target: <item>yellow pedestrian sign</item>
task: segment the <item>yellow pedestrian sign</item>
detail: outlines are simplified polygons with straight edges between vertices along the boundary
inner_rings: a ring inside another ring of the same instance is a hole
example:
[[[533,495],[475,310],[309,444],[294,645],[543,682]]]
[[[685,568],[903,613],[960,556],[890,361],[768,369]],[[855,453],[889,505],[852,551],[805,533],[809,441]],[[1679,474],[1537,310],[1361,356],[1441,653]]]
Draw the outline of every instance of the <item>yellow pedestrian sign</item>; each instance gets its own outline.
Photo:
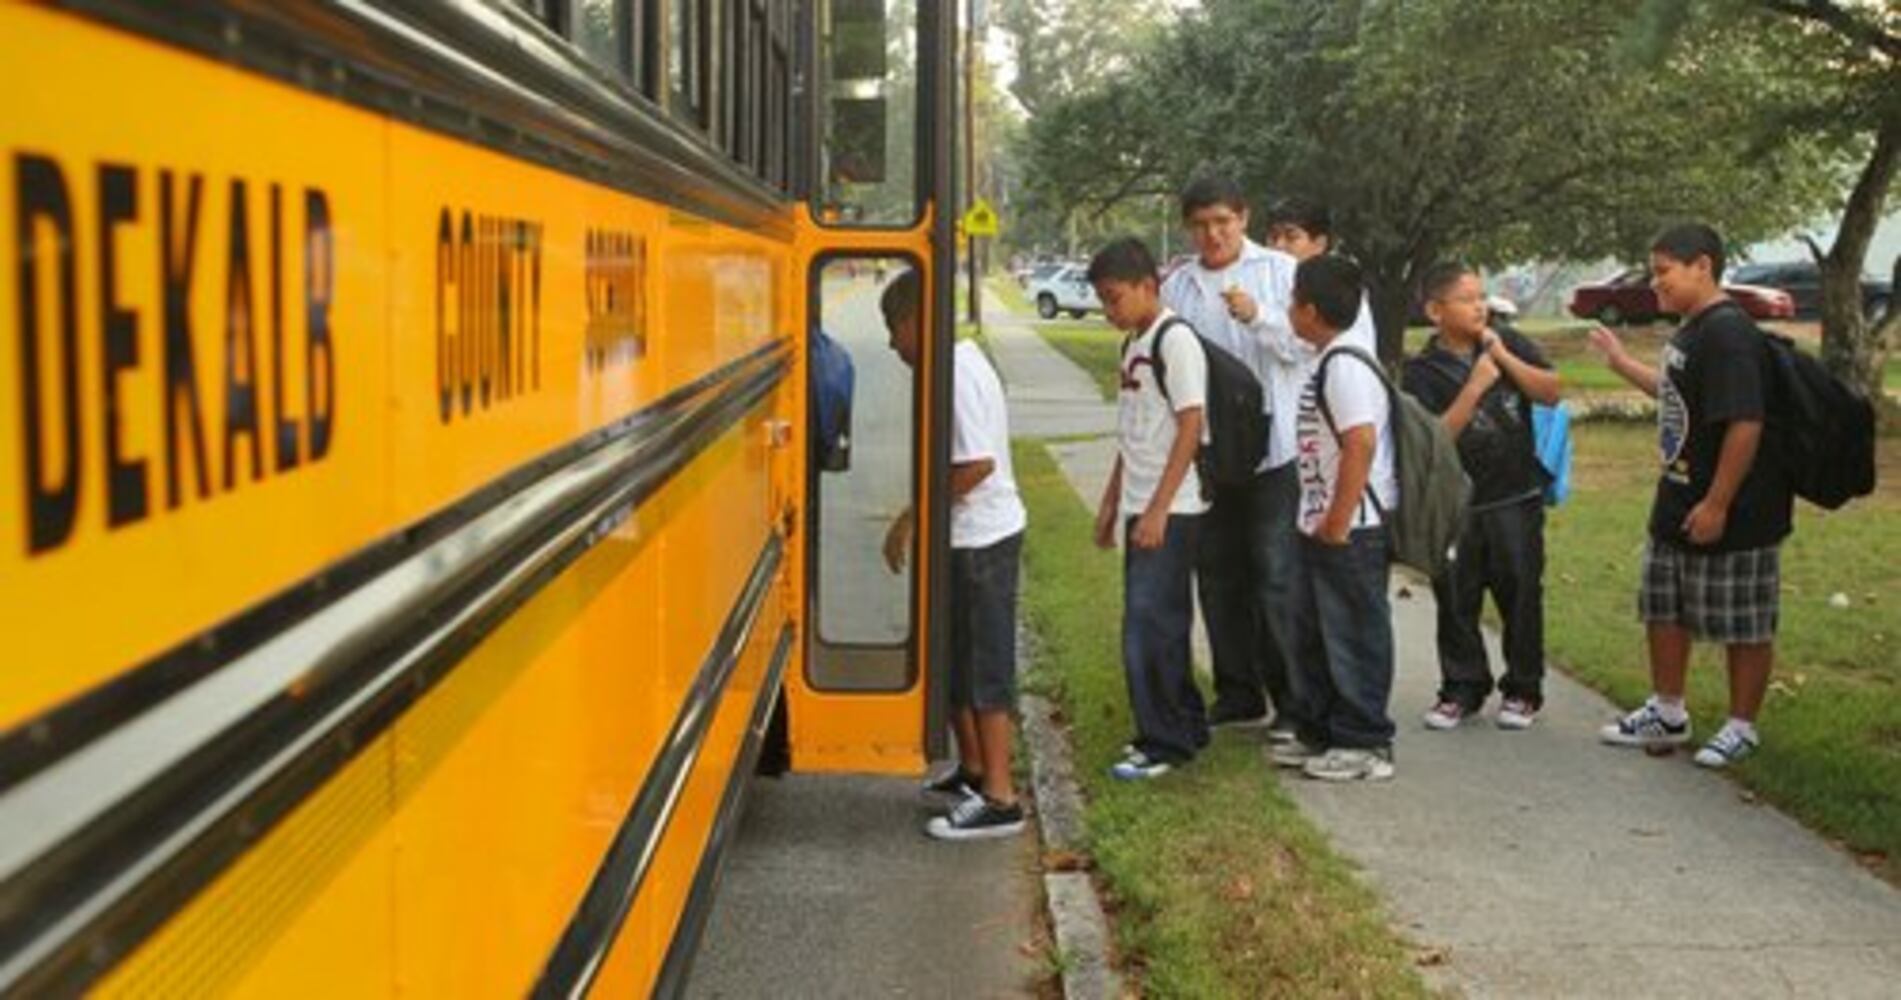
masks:
[[[962,221],[964,232],[970,236],[993,237],[997,235],[999,230],[999,220],[997,214],[986,200],[978,198],[964,216]]]

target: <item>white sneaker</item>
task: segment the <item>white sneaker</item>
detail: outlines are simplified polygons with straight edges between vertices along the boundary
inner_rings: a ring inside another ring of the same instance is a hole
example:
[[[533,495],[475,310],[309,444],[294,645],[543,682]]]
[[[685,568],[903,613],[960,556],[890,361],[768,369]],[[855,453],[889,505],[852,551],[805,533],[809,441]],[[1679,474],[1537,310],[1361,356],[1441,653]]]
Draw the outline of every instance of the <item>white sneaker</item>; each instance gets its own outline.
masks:
[[[1694,762],[1706,768],[1721,769],[1747,758],[1759,748],[1759,740],[1746,734],[1739,728],[1726,723],[1694,756]]]
[[[1293,768],[1301,768],[1310,760],[1320,757],[1326,752],[1320,748],[1311,746],[1302,742],[1297,738],[1287,742],[1271,746],[1268,753],[1270,760],[1277,766]]]
[[[1448,700],[1441,700],[1423,715],[1422,720],[1426,728],[1438,731],[1447,731],[1455,729],[1472,714],[1459,702]]]
[[[1613,745],[1637,747],[1672,747],[1688,743],[1691,737],[1691,726],[1687,717],[1681,722],[1673,725],[1665,720],[1653,700],[1646,702],[1614,723],[1608,724],[1600,729],[1600,740]]]
[[[1131,781],[1149,780],[1167,774],[1172,768],[1169,763],[1152,758],[1140,751],[1136,751],[1124,759],[1114,764],[1110,770],[1111,775],[1120,780]]]
[[[1532,726],[1539,711],[1538,707],[1526,700],[1517,698],[1505,698],[1496,717],[1496,727],[1505,730],[1525,730]]]
[[[1397,771],[1387,752],[1362,749],[1334,748],[1320,756],[1309,760],[1303,765],[1303,771],[1308,777],[1321,780],[1341,782],[1352,781],[1380,781],[1392,779]]]

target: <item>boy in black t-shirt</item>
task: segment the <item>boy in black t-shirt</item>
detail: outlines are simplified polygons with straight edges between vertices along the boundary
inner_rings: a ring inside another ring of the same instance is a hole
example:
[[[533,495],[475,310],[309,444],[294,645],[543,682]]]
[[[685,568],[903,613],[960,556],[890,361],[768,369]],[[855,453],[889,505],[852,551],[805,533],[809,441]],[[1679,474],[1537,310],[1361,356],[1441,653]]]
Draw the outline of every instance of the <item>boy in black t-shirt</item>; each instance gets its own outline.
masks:
[[[1768,688],[1779,608],[1779,545],[1791,529],[1792,492],[1776,463],[1760,455],[1771,375],[1764,337],[1744,311],[1725,296],[1720,285],[1725,256],[1719,235],[1707,225],[1688,224],[1666,230],[1651,246],[1652,283],[1663,310],[1686,318],[1663,352],[1661,372],[1633,359],[1609,330],[1596,328],[1590,336],[1616,373],[1658,400],[1661,473],[1653,504],[1639,596],[1639,612],[1646,624],[1654,693],[1644,705],[1600,732],[1605,742],[1629,746],[1671,746],[1688,742],[1691,732],[1682,696],[1693,638],[1725,645],[1731,686],[1729,721],[1695,756],[1697,764],[1721,768],[1746,757],[1760,745],[1754,722]]]
[[[1536,456],[1531,421],[1531,403],[1555,404],[1561,381],[1537,345],[1510,328],[1490,328],[1484,288],[1477,274],[1461,264],[1442,264],[1425,276],[1426,310],[1438,331],[1422,351],[1405,363],[1401,386],[1438,415],[1457,445],[1462,464],[1473,485],[1469,520],[1457,543],[1457,559],[1452,569],[1432,584],[1437,604],[1437,643],[1443,680],[1435,704],[1423,717],[1428,729],[1449,730],[1477,714],[1494,686],[1479,622],[1485,593],[1489,589],[1502,617],[1506,671],[1497,685],[1503,698],[1496,722],[1501,729],[1528,729],[1543,703],[1544,650],[1542,593],[1545,473]]]

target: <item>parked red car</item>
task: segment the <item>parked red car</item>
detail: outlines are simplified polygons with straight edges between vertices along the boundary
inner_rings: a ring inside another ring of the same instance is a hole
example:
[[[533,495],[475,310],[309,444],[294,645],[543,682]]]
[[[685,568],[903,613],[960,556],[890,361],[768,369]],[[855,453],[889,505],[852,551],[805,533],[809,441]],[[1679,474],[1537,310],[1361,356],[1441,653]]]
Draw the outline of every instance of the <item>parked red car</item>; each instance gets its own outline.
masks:
[[[1595,319],[1607,325],[1654,320],[1663,316],[1646,268],[1632,268],[1604,281],[1574,287],[1568,309],[1578,318]],[[1787,292],[1753,285],[1725,283],[1724,290],[1752,317],[1761,320],[1794,318],[1795,313],[1794,300]]]

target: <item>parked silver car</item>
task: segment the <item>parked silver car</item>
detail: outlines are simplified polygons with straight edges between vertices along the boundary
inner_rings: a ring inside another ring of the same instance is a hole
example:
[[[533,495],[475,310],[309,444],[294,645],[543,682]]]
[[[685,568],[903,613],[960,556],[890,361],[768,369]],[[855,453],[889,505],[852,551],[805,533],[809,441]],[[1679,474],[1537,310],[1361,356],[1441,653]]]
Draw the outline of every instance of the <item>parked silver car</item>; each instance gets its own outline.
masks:
[[[1080,319],[1090,312],[1100,312],[1102,307],[1093,287],[1087,280],[1087,268],[1082,265],[1070,264],[1040,279],[1032,279],[1027,292],[1035,304],[1039,316],[1045,319],[1055,319],[1060,312],[1067,311],[1072,317]]]

